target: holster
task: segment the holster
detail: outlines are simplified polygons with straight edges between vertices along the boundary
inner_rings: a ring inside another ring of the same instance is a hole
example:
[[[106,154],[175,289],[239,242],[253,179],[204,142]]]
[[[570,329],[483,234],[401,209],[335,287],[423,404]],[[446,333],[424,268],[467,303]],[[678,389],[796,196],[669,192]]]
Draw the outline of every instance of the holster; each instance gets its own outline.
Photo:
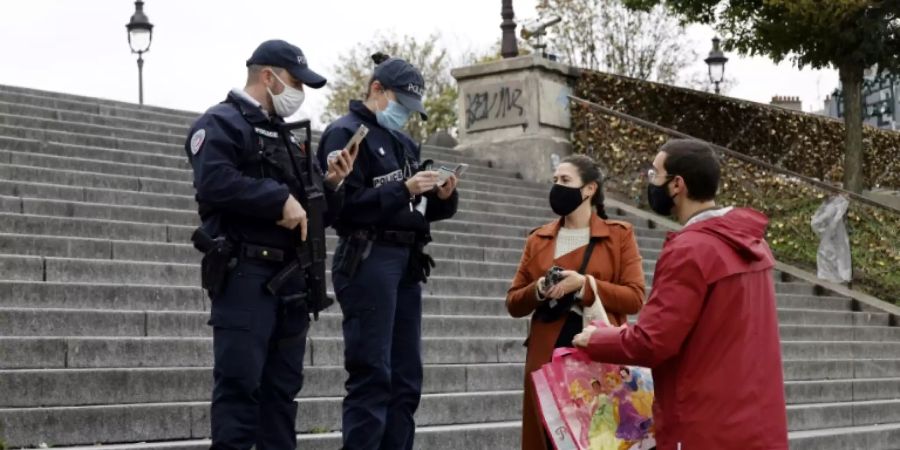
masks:
[[[371,250],[372,241],[361,236],[354,234],[343,239],[341,243],[336,250],[334,258],[335,263],[333,267],[334,272],[351,278],[355,276],[361,263],[368,255]]]
[[[191,237],[195,248],[204,253],[201,263],[201,286],[208,291],[208,295],[212,298],[224,290],[229,270],[235,266],[236,262],[234,255],[234,246],[225,236],[211,237],[201,228],[197,228]]]

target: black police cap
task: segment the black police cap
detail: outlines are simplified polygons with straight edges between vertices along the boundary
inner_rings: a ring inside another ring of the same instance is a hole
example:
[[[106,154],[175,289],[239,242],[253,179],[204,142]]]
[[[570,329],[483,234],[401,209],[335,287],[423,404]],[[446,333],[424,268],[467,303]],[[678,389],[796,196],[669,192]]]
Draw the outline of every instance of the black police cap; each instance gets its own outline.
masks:
[[[248,67],[252,65],[261,65],[278,67],[286,70],[296,79],[306,85],[316,89],[323,87],[327,81],[324,77],[309,69],[306,58],[299,48],[283,40],[268,40],[258,46],[246,63]]]
[[[405,60],[391,57],[385,60],[376,66],[374,70],[374,78],[387,88],[394,92],[399,103],[411,110],[418,112],[424,121],[428,119],[422,100],[425,93],[425,82],[421,72]]]

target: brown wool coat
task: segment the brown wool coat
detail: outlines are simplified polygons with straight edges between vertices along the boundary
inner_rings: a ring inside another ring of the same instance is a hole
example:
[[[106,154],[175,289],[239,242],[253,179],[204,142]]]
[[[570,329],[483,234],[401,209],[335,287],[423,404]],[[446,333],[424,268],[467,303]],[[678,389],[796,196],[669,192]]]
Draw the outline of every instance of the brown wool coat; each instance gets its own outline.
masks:
[[[599,296],[613,326],[625,323],[627,315],[637,313],[643,305],[645,284],[641,258],[632,226],[625,222],[604,220],[593,214],[590,225],[592,238],[597,240],[585,273],[595,276]],[[554,264],[569,270],[578,270],[583,261],[586,245],[554,260],[556,237],[563,220],[557,220],[538,228],[528,237],[519,267],[506,298],[507,309],[513,317],[523,317],[532,313],[538,305],[536,293],[536,283]],[[522,450],[546,450],[546,443],[539,411],[535,399],[530,374],[551,360],[553,349],[565,319],[548,324],[532,318],[526,360],[526,371],[523,408]],[[593,303],[596,295],[587,283],[583,298],[585,307]]]

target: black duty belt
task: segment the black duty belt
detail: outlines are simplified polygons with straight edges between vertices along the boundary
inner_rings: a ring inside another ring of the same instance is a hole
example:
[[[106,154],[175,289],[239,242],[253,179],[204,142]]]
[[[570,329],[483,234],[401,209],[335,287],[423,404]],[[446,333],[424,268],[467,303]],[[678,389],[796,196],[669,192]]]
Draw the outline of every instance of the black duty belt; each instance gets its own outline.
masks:
[[[411,246],[415,244],[417,240],[417,233],[413,231],[387,230],[370,231],[361,230],[350,234],[354,237],[387,244],[407,246]]]
[[[240,245],[240,253],[239,258],[242,258],[255,260],[276,263],[280,263],[286,261],[288,254],[285,250],[277,248],[270,247],[244,243]]]

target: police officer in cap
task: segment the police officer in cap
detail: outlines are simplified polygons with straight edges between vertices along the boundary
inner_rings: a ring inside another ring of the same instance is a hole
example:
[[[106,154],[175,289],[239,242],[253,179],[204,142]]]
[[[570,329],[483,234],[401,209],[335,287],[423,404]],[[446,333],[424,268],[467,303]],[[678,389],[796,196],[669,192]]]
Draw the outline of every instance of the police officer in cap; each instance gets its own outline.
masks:
[[[211,421],[212,449],[296,449],[295,417],[298,409],[294,399],[302,386],[302,368],[309,317],[324,305],[310,303],[308,280],[303,271],[286,273],[284,268],[297,258],[302,244],[314,241],[324,245],[324,235],[308,235],[307,224],[319,219],[328,224],[338,215],[343,199],[343,181],[353,168],[352,152],[342,151],[323,170],[317,162],[310,164],[310,150],[286,126],[283,119],[297,112],[304,100],[304,86],[320,89],[327,80],[310,69],[301,50],[285,41],[273,40],[262,43],[247,61],[248,76],[245,88],[232,90],[221,104],[213,106],[194,123],[185,147],[192,165],[202,227],[195,234],[194,245],[206,252],[202,266],[203,283],[212,300],[210,324],[213,328],[214,364]],[[312,210],[311,192],[318,192],[325,200],[325,210]],[[282,274],[276,289],[272,280]]]
[[[323,168],[328,153],[344,146],[362,123],[371,130],[360,146],[354,170],[346,180],[345,206],[334,226],[340,238],[332,266],[333,285],[344,316],[343,325],[347,394],[343,403],[343,441],[345,449],[412,449],[415,429],[414,414],[420,401],[423,373],[421,350],[422,283],[426,280],[434,264],[423,248],[431,240],[429,222],[451,218],[457,209],[456,176],[437,187],[438,173],[420,164],[420,147],[402,131],[411,114],[418,113],[425,120],[426,114],[422,101],[425,83],[420,71],[404,60],[377,54],[372,57],[376,64],[365,101],[351,100],[348,114],[329,125],[321,138],[318,155]]]

